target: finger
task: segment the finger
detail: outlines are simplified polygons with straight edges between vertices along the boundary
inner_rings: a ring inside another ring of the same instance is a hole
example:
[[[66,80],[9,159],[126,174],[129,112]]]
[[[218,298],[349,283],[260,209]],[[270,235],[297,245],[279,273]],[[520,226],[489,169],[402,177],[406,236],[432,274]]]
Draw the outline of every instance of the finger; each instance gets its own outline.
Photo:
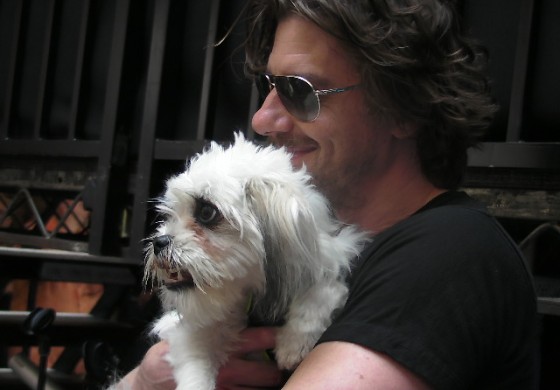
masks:
[[[247,328],[242,331],[240,335],[241,340],[237,346],[235,355],[243,355],[251,352],[262,351],[274,348],[276,343],[276,336],[277,328],[273,327],[253,327],[251,328]]]
[[[166,358],[169,351],[169,344],[165,341],[160,341],[152,346],[147,352],[138,369],[135,383],[139,384],[133,388],[167,389],[175,389],[176,386],[174,380],[172,369]]]
[[[252,388],[268,388],[281,386],[284,380],[284,376],[281,370],[279,370],[275,363],[271,362],[257,361],[250,361],[236,358],[232,358],[227,364],[220,369],[217,380],[219,387],[224,388]]]

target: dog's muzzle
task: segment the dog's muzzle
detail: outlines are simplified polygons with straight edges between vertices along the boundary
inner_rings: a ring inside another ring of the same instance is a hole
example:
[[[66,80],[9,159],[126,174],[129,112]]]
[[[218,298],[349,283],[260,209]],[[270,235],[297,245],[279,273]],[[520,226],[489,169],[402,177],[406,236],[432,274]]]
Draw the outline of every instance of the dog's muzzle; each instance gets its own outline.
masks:
[[[172,263],[169,254],[169,248],[173,241],[172,236],[168,235],[163,235],[152,238],[152,244],[155,261],[154,265],[156,266],[165,272],[166,276],[163,281],[166,288],[171,289],[189,288],[194,286],[194,282],[192,276],[188,271],[180,269],[177,265]]]

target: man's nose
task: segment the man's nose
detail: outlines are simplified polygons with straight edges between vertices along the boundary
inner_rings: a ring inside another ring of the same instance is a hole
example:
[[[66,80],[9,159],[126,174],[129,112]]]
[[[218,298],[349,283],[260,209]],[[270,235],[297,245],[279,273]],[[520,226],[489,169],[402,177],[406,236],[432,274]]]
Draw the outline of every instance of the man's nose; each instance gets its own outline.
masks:
[[[264,136],[270,136],[276,133],[283,133],[291,131],[294,125],[294,119],[281,102],[275,89],[272,89],[265,99],[261,107],[254,113],[252,120],[252,126],[255,132]]]

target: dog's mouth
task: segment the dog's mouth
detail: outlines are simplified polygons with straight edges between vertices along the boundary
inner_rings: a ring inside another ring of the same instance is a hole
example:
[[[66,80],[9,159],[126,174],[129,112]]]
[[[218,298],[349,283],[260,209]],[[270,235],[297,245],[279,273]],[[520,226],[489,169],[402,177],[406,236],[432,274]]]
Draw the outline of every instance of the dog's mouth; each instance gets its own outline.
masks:
[[[167,271],[166,274],[167,276],[164,281],[164,286],[168,289],[172,290],[176,290],[188,288],[191,288],[195,286],[194,281],[192,275],[187,271],[181,270],[179,271]]]

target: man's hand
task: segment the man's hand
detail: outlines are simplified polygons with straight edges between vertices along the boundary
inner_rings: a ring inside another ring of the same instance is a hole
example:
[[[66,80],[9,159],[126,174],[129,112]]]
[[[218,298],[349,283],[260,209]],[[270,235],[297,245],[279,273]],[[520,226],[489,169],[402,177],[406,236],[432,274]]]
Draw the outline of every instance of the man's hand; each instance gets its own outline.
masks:
[[[116,390],[174,390],[176,386],[173,376],[172,369],[165,357],[169,349],[168,343],[164,341],[160,342],[152,346],[147,352],[139,366],[126,375],[115,387]]]
[[[217,386],[217,390],[271,389],[281,387],[285,381],[283,372],[279,370],[275,363],[265,359],[265,350],[275,348],[276,328],[268,327],[246,328],[241,334],[241,341],[236,352],[231,355],[228,361],[221,369],[218,376]]]
[[[217,390],[224,390],[273,389],[281,387],[284,382],[283,374],[272,361],[250,359],[249,356],[254,357],[259,355],[264,357],[266,349],[271,349],[275,347],[276,328],[268,327],[246,328],[241,334],[241,341],[236,352],[231,355],[228,361],[219,371],[217,383]],[[169,348],[167,342],[161,341],[150,348],[139,366],[124,377],[115,388],[119,390],[142,390],[146,389],[155,390],[172,390],[176,388],[171,367],[165,358]]]

